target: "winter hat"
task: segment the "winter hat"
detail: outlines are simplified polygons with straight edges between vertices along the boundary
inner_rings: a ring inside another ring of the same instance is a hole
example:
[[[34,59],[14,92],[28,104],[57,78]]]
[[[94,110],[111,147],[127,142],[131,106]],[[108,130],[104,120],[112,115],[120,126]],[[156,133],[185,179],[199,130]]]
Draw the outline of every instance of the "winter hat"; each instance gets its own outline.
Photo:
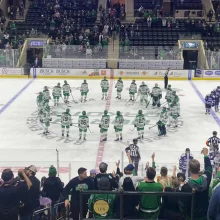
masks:
[[[57,173],[55,172],[57,172],[55,167],[52,165],[51,165],[49,169],[49,175],[53,175]]]
[[[95,169],[91,169],[93,170],[90,170],[90,174],[97,174],[97,173]]]

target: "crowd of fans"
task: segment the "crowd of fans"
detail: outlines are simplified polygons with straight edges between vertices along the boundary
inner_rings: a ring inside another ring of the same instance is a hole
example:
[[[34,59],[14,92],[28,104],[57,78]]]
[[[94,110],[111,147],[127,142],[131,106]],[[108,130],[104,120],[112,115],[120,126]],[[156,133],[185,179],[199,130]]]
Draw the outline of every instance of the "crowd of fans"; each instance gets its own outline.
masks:
[[[32,165],[24,169],[20,169],[16,178],[10,169],[6,169],[2,172],[0,186],[0,220],[17,220],[19,215],[20,220],[30,219],[34,211],[38,210],[44,206],[52,207],[51,212],[53,217],[62,215],[64,206],[70,210],[70,215],[73,220],[78,220],[80,212],[80,191],[94,190],[104,192],[100,194],[93,193],[82,195],[83,199],[82,205],[83,209],[83,217],[110,219],[115,218],[120,218],[121,213],[120,204],[120,194],[109,194],[108,191],[132,192],[130,195],[123,195],[123,218],[128,219],[160,219],[179,220],[190,219],[192,212],[191,208],[192,194],[194,194],[194,209],[193,214],[195,220],[206,219],[211,220],[220,218],[218,210],[219,204],[220,182],[220,168],[216,177],[211,182],[212,176],[212,166],[208,154],[208,149],[203,147],[202,152],[204,156],[204,171],[200,170],[200,165],[199,161],[195,159],[191,159],[188,165],[189,173],[176,173],[177,169],[174,165],[173,175],[168,177],[168,169],[162,166],[158,177],[156,171],[155,153],[152,154],[152,167],[148,162],[146,165],[146,176],[138,176],[130,155],[129,150],[127,154],[129,162],[122,173],[120,169],[120,161],[116,162],[116,172],[108,173],[108,165],[103,162],[99,165],[99,173],[94,170],[90,170],[90,176],[87,176],[87,169],[82,167],[78,169],[78,176],[70,180],[66,187],[57,175],[56,167],[51,166],[49,169],[48,177],[43,177],[40,183],[36,176],[37,168]],[[151,194],[135,195],[133,192],[171,192],[172,195],[155,195]],[[53,208],[56,203],[64,202],[62,207]],[[183,192],[182,196],[173,193]],[[192,193],[189,195],[184,196],[184,193]],[[39,215],[37,219],[42,219]]]

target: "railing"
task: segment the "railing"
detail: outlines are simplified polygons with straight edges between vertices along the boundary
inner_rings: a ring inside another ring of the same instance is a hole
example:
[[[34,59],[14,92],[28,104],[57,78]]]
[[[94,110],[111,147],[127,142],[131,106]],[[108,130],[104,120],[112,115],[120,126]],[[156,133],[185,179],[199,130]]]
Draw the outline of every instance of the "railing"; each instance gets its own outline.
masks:
[[[120,191],[104,191],[104,194],[110,194],[119,195],[120,197],[120,220],[122,220],[124,219],[123,214],[124,214],[123,209],[123,204],[124,200],[123,196],[126,195],[134,196],[145,195],[151,195],[170,196],[178,196],[180,197],[191,196],[191,220],[194,220],[194,214],[195,198],[195,194],[194,190],[192,193],[172,192],[138,192]],[[103,191],[81,191],[80,194],[80,220],[83,220],[83,195],[98,194],[103,194]]]
[[[33,216],[33,220],[35,220],[39,219],[38,216],[38,215],[43,214],[44,214],[45,210],[47,213],[47,219],[50,220],[51,218],[51,211],[50,207],[45,207],[45,208],[38,210],[34,212],[32,218]],[[40,218],[43,219],[45,218]]]
[[[65,209],[64,216],[62,216],[55,219],[57,220],[69,220],[69,208]],[[58,203],[53,206],[53,212],[56,213],[58,212],[56,211],[58,207],[59,209],[60,206],[64,206],[65,207],[65,203],[63,202],[59,203]]]
[[[0,67],[16,67],[18,61],[21,53],[21,50],[19,49],[0,49]]]
[[[219,70],[220,68],[220,51],[214,51],[206,50],[205,52],[209,68],[210,69],[214,69]]]

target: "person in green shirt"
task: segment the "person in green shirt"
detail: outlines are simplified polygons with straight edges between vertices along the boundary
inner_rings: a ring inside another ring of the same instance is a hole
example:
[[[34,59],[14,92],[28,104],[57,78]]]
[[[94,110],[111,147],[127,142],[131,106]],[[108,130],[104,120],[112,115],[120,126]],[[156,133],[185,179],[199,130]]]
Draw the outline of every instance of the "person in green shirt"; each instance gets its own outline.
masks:
[[[143,195],[141,196],[140,197],[139,210],[139,214],[141,219],[156,220],[158,217],[160,212],[161,200],[161,196],[159,195]],[[163,188],[162,184],[154,181],[156,174],[154,159],[155,155],[154,153],[152,156],[152,162],[154,167],[148,167],[147,169],[146,176],[147,176],[144,182],[140,182],[137,187],[137,191],[142,192],[163,192]]]
[[[114,217],[115,201],[115,196],[116,195],[103,193],[104,194],[93,194],[90,196],[89,203],[89,211],[92,213],[93,217],[93,218],[102,219],[111,219]],[[101,191],[108,191],[110,188],[110,183],[108,178],[106,177],[101,177],[101,178],[98,183],[98,189]]]

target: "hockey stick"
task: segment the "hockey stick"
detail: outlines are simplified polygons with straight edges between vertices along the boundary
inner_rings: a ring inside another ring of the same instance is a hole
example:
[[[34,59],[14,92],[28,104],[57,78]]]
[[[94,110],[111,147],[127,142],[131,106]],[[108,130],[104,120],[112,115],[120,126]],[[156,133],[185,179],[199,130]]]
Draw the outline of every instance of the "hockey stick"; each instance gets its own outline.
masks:
[[[89,127],[88,126],[88,131],[89,129],[90,133],[94,133],[94,131],[91,131]]]
[[[67,107],[71,107],[71,106],[67,104],[64,100],[62,96],[61,97],[63,101],[66,105]]]
[[[57,172],[59,178],[59,152],[56,148],[57,156]]]
[[[70,92],[74,103],[77,104],[78,104],[78,102],[74,100],[72,93],[73,92]]]
[[[158,125],[156,124],[154,125],[148,128],[150,129]]]
[[[136,98],[133,102],[132,105],[134,105],[134,104],[138,98],[139,94],[138,94]]]
[[[59,106],[59,107],[61,107],[63,110],[66,110],[65,108],[62,107],[62,106]],[[51,99],[55,103],[53,99]],[[55,107],[55,106],[52,106],[52,107]],[[57,106],[58,107],[58,106]]]
[[[133,129],[129,129],[130,131],[134,131],[135,130],[135,126]]]
[[[151,96],[149,101],[148,102],[146,106],[147,109],[149,105],[152,98],[152,96]]]

